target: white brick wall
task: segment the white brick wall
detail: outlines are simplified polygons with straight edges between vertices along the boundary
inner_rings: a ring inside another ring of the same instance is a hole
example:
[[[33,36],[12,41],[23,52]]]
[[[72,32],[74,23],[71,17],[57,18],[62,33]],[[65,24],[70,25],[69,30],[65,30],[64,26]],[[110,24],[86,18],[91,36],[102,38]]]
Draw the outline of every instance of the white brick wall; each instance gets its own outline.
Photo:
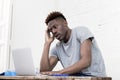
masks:
[[[119,65],[120,61],[120,27],[120,4],[119,6],[120,1],[118,0],[58,0],[57,7],[57,9],[63,12],[67,17],[69,22],[69,26],[72,27],[74,27],[80,25],[87,26],[94,34],[97,40],[99,46],[102,52],[103,56],[105,60],[105,63],[108,76],[114,77],[113,78],[113,80],[119,80],[120,78],[118,74],[120,74],[119,70],[120,64]]]

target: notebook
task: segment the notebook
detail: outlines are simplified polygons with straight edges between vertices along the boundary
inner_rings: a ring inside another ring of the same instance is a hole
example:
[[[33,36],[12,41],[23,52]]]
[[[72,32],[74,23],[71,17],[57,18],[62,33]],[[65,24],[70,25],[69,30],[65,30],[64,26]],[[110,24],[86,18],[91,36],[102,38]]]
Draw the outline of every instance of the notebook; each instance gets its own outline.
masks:
[[[33,61],[31,49],[29,48],[22,48],[20,49],[16,49],[12,50],[13,60],[16,74],[20,76],[32,76],[36,75],[36,73]]]

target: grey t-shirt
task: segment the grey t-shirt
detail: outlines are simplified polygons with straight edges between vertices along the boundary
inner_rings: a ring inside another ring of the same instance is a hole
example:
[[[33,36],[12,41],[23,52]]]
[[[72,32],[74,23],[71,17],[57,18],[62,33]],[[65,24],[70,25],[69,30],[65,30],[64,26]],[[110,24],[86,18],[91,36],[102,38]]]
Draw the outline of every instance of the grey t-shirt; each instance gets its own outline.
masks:
[[[80,46],[83,42],[85,40],[89,38],[92,38],[92,58],[91,65],[87,68],[81,71],[81,72],[91,75],[98,76],[102,76],[102,77],[106,76],[105,65],[104,66],[104,61],[102,57],[101,53],[96,43],[95,39],[93,35],[89,30],[88,28],[84,27],[77,27],[73,29],[72,29],[70,38],[68,42],[66,43],[62,42],[58,42],[52,50],[51,49],[50,56],[54,56],[58,58],[61,63],[64,69],[65,68],[66,68],[72,65],[78,61],[80,60]]]

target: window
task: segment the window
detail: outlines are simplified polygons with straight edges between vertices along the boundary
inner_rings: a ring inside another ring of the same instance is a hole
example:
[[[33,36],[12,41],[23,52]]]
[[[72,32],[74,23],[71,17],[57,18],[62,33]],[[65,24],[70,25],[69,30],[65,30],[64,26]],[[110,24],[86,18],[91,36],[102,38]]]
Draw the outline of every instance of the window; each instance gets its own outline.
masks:
[[[11,22],[10,21],[11,15],[10,17],[11,13],[11,8],[12,8],[11,4],[11,0],[0,0],[0,73],[7,70],[8,69],[9,59],[9,49],[10,35],[10,26],[11,28],[10,24]]]

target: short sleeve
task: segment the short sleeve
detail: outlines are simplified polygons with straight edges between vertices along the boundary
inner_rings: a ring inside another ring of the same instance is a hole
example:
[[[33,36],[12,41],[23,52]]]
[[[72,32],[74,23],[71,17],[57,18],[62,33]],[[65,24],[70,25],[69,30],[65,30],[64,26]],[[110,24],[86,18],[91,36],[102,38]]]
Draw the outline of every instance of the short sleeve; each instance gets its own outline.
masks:
[[[77,38],[81,43],[85,40],[89,39],[89,37],[92,41],[94,38],[94,37],[90,30],[86,27],[78,27],[76,30],[77,34]]]
[[[57,50],[56,49],[58,48],[54,47],[50,50],[50,56],[53,56],[58,57],[57,54]]]

